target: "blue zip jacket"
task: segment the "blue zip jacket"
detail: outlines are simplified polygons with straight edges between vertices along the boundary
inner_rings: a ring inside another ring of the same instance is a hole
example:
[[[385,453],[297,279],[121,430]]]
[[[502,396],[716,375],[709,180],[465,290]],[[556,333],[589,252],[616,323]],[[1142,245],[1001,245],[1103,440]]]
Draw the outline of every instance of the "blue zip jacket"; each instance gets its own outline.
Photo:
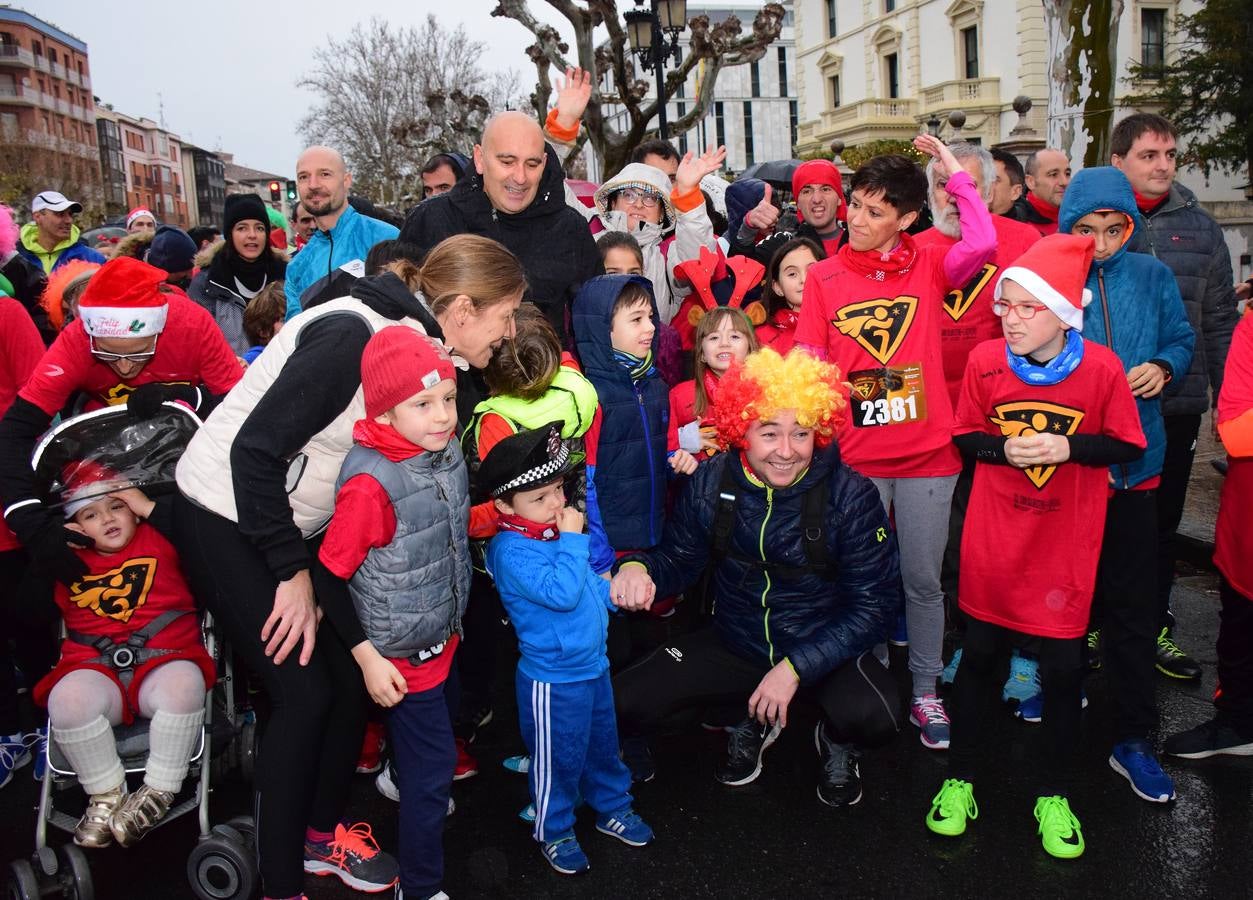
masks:
[[[574,301],[572,319],[578,353],[585,375],[596,388],[601,412],[600,432],[595,465],[588,465],[588,482],[595,493],[605,536],[614,551],[652,547],[661,539],[667,478],[667,439],[669,412],[669,388],[657,373],[634,381],[626,368],[614,357],[610,336],[613,304],[624,288],[633,283],[644,287],[652,298],[651,283],[641,276],[607,275],[585,281]],[[656,327],[651,348],[655,359],[658,351],[660,326],[654,301],[651,316]],[[593,558],[603,558],[602,549],[594,546]]]
[[[594,574],[589,563],[589,538],[584,534],[562,533],[556,541],[540,541],[512,531],[502,531],[490,541],[485,562],[518,637],[520,651],[519,672],[536,681],[558,683],[588,680],[599,677],[609,669],[606,651],[608,615],[612,607],[608,581]]]
[[[1083,338],[1111,347],[1127,370],[1147,361],[1165,365],[1172,378],[1184,378],[1189,370],[1195,337],[1187,317],[1173,272],[1153,256],[1129,251],[1127,244],[1135,231],[1144,228],[1129,181],[1121,171],[1109,166],[1084,169],[1076,173],[1065,193],[1059,213],[1059,232],[1070,233],[1078,220],[1097,210],[1116,210],[1127,216],[1131,223],[1125,244],[1107,259],[1094,262],[1085,283],[1093,298],[1084,311]],[[1144,456],[1133,462],[1110,467],[1116,489],[1129,489],[1160,474],[1165,455],[1165,434],[1160,395],[1151,399],[1135,398],[1147,444]]]
[[[737,497],[727,554],[712,571],[713,625],[723,645],[738,656],[767,667],[788,659],[803,685],[814,685],[839,666],[884,640],[903,603],[897,542],[874,484],[842,463],[836,443],[816,451],[808,469],[793,485],[774,489],[746,476],[739,452],[722,453],[701,464],[680,495],[666,524],[664,541],[652,550],[624,557],[618,563],[642,562],[656,584],[657,596],[675,595],[695,585],[711,562],[713,534],[725,465],[734,466],[733,482]],[[783,569],[806,565],[802,516],[805,493],[824,477],[828,496],[824,526],[829,561],[834,565],[834,581],[809,572],[790,577]]]
[[[335,268],[356,259],[364,260],[369,250],[379,242],[397,238],[400,232],[395,226],[360,214],[347,202],[342,214],[330,232],[315,231],[306,245],[295,255],[287,266],[285,280],[286,318],[290,319],[302,310],[301,295],[319,279],[328,278]]]

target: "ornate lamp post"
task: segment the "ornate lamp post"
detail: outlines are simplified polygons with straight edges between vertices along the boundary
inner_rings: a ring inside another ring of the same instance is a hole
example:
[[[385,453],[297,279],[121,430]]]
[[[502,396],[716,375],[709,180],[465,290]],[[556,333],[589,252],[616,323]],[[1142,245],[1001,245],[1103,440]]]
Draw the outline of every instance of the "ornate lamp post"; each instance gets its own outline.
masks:
[[[686,0],[650,0],[651,7],[629,10],[624,13],[631,50],[637,57],[643,70],[655,72],[657,88],[659,135],[663,140],[668,137],[664,88],[664,72],[666,60],[672,57],[676,65],[681,61],[678,35],[686,26]],[[646,0],[635,0],[637,6],[643,6]]]

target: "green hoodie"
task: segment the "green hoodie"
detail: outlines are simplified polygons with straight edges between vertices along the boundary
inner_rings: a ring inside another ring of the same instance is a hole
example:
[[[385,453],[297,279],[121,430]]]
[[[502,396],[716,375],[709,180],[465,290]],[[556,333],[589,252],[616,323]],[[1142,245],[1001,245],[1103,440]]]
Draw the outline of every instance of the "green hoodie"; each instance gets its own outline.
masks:
[[[22,226],[20,235],[23,248],[36,257],[43,268],[45,275],[50,274],[61,254],[66,250],[78,243],[81,233],[78,225],[72,225],[69,238],[59,244],[51,251],[46,250],[38,240],[38,227],[36,223],[30,222]]]

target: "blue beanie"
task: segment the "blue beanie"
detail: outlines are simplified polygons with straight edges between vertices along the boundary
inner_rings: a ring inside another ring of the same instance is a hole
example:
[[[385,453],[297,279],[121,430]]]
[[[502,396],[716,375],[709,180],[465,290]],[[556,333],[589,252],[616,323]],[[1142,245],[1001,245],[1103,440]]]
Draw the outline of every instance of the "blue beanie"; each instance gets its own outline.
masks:
[[[168,273],[178,273],[190,270],[194,267],[194,258],[197,252],[197,245],[187,233],[173,226],[165,225],[157,229],[144,258],[145,262]]]

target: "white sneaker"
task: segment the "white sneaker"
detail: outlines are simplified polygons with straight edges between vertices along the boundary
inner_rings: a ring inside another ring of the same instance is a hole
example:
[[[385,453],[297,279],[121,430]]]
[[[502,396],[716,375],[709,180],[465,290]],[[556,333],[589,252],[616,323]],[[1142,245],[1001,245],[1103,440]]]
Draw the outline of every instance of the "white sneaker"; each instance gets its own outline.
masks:
[[[375,782],[376,788],[381,795],[394,802],[400,802],[400,793],[395,778],[395,774],[389,760],[376,777]],[[450,795],[448,801],[447,816],[451,816],[456,811],[456,804],[454,798]]]

